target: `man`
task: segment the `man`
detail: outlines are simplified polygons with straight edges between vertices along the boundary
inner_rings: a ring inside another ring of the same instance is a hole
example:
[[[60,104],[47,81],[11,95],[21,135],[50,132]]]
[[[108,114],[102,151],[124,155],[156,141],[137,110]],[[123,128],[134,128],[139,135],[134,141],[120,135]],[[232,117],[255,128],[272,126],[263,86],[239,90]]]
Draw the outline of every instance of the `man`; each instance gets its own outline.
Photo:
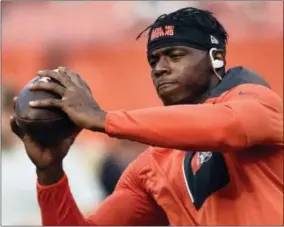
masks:
[[[225,71],[225,60],[227,33],[220,23],[207,11],[191,8],[186,8],[158,18],[150,28],[147,50],[148,59],[152,69],[152,78],[158,94],[165,106],[132,111],[120,111],[106,112],[102,110],[93,98],[86,84],[77,74],[66,68],[61,67],[56,70],[39,71],[39,76],[49,76],[59,81],[62,86],[51,83],[42,83],[31,85],[32,90],[40,89],[56,92],[62,96],[62,100],[46,100],[30,102],[33,108],[56,107],[65,112],[75,124],[82,128],[105,133],[113,137],[141,142],[152,146],[126,168],[113,194],[104,201],[93,214],[85,219],[80,213],[70,191],[68,180],[62,166],[62,162],[76,136],[67,139],[54,148],[42,148],[19,128],[12,116],[11,125],[14,132],[22,138],[29,156],[37,168],[38,182],[38,197],[44,225],[234,225],[280,225],[283,221],[283,118],[282,100],[268,87],[266,82],[254,73],[242,67],[238,67]]]

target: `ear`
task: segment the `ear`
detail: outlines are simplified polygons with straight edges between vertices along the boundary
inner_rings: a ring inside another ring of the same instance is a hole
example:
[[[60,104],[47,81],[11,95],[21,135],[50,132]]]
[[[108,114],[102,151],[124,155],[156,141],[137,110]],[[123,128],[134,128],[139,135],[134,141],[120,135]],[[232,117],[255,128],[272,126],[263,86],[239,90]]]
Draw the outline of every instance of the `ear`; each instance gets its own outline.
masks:
[[[224,65],[225,66],[220,69],[218,69],[219,71],[222,70],[223,74],[225,73],[226,61],[226,51],[222,49],[217,49],[217,50],[213,52],[213,54],[214,58],[219,60],[223,60],[224,64]]]
[[[225,63],[225,51],[221,49],[219,49],[213,52],[214,59],[223,60]]]

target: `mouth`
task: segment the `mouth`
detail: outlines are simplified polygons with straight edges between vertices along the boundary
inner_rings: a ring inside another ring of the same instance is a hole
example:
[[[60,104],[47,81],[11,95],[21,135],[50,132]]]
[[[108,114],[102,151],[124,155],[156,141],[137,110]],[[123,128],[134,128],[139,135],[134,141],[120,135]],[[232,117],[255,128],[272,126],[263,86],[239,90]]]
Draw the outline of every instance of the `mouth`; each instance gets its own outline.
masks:
[[[176,85],[174,82],[164,82],[166,83],[162,83],[157,86],[157,90],[160,91],[170,88]]]

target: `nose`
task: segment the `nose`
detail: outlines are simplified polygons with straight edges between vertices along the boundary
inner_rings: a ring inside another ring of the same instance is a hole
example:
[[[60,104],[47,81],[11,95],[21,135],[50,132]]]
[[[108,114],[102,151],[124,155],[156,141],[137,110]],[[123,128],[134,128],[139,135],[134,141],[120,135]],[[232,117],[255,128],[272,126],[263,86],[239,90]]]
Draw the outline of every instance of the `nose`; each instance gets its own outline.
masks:
[[[156,65],[155,69],[153,71],[154,76],[158,78],[159,77],[163,76],[164,74],[168,74],[170,73],[170,69],[167,61],[165,58],[161,57],[159,60],[159,61]]]

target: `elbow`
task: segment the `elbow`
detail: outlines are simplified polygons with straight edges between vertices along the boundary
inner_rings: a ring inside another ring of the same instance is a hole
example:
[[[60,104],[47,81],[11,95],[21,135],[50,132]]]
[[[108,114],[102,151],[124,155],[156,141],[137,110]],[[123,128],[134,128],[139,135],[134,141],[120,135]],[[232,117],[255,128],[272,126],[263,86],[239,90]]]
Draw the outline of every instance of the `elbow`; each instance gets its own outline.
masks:
[[[244,128],[241,123],[236,119],[238,118],[234,118],[229,121],[225,123],[221,128],[220,126],[215,135],[215,136],[217,147],[215,148],[222,152],[227,152],[241,150],[246,148],[248,144],[248,137]]]

